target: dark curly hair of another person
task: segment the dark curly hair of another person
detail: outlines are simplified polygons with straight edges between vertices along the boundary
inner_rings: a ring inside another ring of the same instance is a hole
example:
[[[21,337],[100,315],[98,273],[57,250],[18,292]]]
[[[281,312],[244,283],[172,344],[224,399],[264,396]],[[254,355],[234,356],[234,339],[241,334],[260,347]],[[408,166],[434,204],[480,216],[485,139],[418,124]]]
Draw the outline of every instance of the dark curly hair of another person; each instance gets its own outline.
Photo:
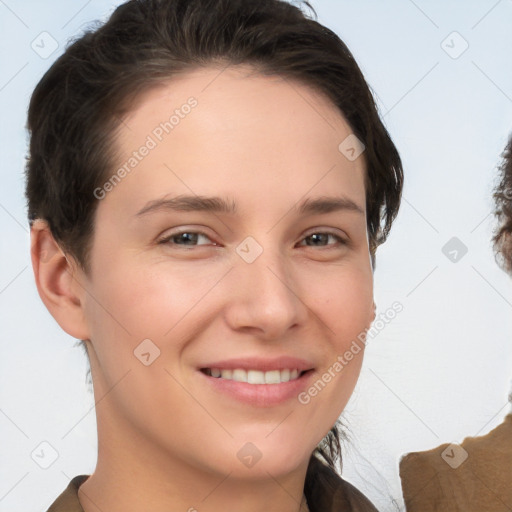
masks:
[[[512,136],[510,136],[508,143],[502,155],[503,160],[499,168],[498,184],[495,189],[493,196],[495,200],[495,214],[498,221],[498,225],[494,233],[493,240],[496,257],[499,264],[505,271],[512,275]]]

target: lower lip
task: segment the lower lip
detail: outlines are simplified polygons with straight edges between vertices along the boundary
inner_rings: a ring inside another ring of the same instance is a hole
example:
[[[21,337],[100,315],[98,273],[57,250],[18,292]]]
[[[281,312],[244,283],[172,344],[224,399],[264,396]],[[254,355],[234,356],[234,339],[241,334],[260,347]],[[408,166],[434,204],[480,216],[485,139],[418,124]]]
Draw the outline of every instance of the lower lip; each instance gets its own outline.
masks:
[[[200,371],[199,372],[213,388],[241,402],[255,406],[264,407],[268,407],[278,405],[298,396],[303,390],[307,387],[314,370],[308,370],[302,374],[299,378],[282,383],[274,384],[253,384],[215,377],[211,377]]]

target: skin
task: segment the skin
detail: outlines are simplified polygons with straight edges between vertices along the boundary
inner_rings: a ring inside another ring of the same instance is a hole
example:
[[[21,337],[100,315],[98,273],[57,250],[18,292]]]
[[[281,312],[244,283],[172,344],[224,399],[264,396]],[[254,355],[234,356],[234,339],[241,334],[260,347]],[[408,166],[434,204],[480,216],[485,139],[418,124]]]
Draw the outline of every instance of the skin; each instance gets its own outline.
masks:
[[[232,357],[289,355],[309,359],[315,368],[314,383],[374,320],[373,281],[367,238],[363,156],[349,162],[337,147],[352,131],[338,109],[326,98],[306,86],[277,77],[263,76],[239,66],[220,71],[212,67],[197,70],[143,94],[125,119],[117,136],[118,165],[122,165],[170,113],[194,96],[199,104],[97,205],[90,274],[85,276],[72,258],[61,251],[42,220],[32,227],[32,259],[39,295],[62,328],[73,337],[87,341],[95,393],[99,450],[96,470],[80,488],[79,497],[85,512],[146,510],[151,512],[188,511],[298,512],[300,506],[309,456],[342,412],[351,395],[360,372],[363,349],[305,406],[296,397],[276,406],[262,407],[240,403],[212,389],[197,371],[198,364]],[[238,214],[164,211],[136,216],[149,201],[181,194],[222,196],[237,202]],[[363,212],[348,210],[301,216],[295,208],[303,199],[340,195],[356,203]],[[147,367],[133,353],[143,339],[151,339],[161,354]],[[250,235],[264,250],[250,265],[235,250]],[[236,454],[248,442],[255,444],[262,456],[250,469],[240,462]],[[179,230],[205,233],[191,243],[181,235],[164,244],[157,241]]]

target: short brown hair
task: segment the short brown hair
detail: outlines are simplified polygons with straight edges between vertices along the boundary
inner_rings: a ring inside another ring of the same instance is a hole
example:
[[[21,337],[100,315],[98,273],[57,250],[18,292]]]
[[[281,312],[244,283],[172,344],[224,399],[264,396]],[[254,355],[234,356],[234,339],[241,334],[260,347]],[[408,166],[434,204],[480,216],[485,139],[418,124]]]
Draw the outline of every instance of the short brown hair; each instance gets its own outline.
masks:
[[[28,114],[28,127],[31,137],[26,169],[26,191],[29,223],[38,218],[46,220],[56,241],[75,258],[85,272],[89,271],[89,255],[98,200],[92,192],[112,175],[116,130],[136,95],[178,74],[207,65],[250,64],[263,74],[282,76],[311,86],[331,99],[345,117],[355,134],[365,144],[367,222],[373,264],[376,247],[385,241],[400,204],[403,176],[399,154],[380,119],[370,90],[350,51],[335,33],[305,15],[298,7],[281,0],[131,0],[118,7],[107,22],[95,30],[89,30],[66,49],[46,73],[36,87],[31,98]]]

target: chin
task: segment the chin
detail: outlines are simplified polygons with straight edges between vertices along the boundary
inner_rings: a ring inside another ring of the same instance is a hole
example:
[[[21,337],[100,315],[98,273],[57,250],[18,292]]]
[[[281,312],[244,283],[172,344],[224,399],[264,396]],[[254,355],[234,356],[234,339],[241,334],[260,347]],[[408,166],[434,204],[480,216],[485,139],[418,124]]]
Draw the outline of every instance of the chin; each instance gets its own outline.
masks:
[[[285,444],[282,438],[270,439],[271,436],[266,438],[263,436],[259,440],[236,443],[235,458],[231,465],[232,477],[243,479],[261,479],[266,480],[269,478],[269,474],[276,478],[282,477],[296,470],[302,465],[307,464],[314,449],[314,446],[309,451],[305,449],[304,440],[297,435],[298,442]]]

